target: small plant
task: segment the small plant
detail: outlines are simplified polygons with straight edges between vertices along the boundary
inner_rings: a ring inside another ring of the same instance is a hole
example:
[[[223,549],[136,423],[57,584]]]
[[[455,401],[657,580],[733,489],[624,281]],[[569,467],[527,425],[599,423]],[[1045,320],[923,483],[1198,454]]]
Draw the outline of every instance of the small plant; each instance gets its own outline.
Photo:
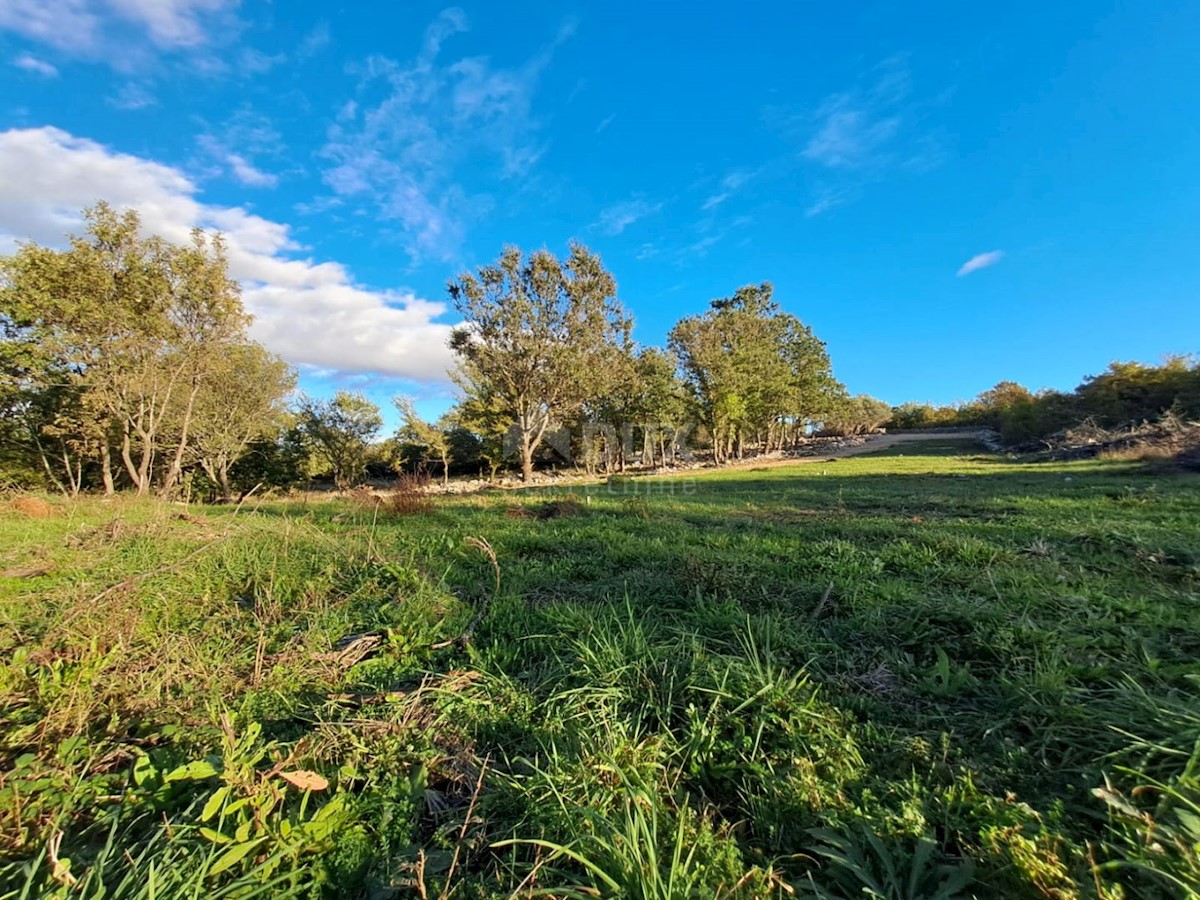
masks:
[[[978,685],[978,679],[971,673],[968,665],[952,662],[945,650],[939,646],[935,648],[938,659],[924,681],[924,686],[931,693],[940,697],[954,697]]]
[[[967,889],[973,881],[974,867],[969,861],[951,860],[942,855],[931,833],[915,838],[883,838],[865,825],[842,832],[827,829],[813,830],[810,835],[818,841],[811,850],[823,865],[817,872],[809,872],[809,885],[816,900],[849,900],[866,897],[876,900],[950,900],[969,896]]]
[[[408,516],[429,511],[432,507],[432,498],[428,491],[431,481],[429,474],[420,470],[419,472],[402,473],[397,477],[391,493],[387,495],[386,505],[389,511],[395,516]]]

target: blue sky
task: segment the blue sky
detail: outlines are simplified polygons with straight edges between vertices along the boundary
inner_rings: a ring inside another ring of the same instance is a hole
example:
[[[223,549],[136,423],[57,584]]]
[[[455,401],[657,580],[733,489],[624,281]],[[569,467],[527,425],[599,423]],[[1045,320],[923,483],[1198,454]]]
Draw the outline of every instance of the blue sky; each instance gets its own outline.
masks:
[[[893,402],[963,400],[1007,377],[1038,387],[1069,388],[1110,361],[1200,350],[1200,4],[1175,0],[1141,4],[1080,0],[975,5],[961,2],[751,3],[680,6],[672,3],[344,4],[218,0],[2,0],[0,15],[0,249],[25,239],[58,244],[82,207],[101,197],[143,209],[148,228],[181,238],[193,223],[227,232],[258,338],[298,366],[308,391],[360,388],[381,403],[404,391],[431,415],[449,404],[446,279],[494,257],[505,243],[563,251],[572,237],[591,245],[613,271],[643,343],[662,343],[673,322],[746,283],[771,280],[778,300],[827,340],[837,375],[851,389]]]

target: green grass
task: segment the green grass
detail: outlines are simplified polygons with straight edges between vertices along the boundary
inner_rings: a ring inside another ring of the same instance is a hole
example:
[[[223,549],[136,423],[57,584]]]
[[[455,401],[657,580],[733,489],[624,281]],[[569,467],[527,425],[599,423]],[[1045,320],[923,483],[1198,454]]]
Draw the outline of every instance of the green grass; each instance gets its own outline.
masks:
[[[575,488],[573,495],[535,490],[440,499],[431,511],[403,517],[343,500],[251,502],[240,510],[90,500],[56,505],[49,519],[0,512],[0,569],[26,575],[0,581],[0,896],[857,897],[1194,897],[1200,883],[1200,478],[1149,474],[1126,462],[1020,463],[949,442],[925,442],[857,458]]]

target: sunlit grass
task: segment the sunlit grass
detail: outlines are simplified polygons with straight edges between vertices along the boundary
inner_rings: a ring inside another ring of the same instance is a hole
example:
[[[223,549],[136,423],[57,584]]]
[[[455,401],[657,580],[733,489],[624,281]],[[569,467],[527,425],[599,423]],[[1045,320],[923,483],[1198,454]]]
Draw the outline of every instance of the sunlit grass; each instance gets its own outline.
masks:
[[[1125,461],[1024,464],[947,441],[854,458],[572,487],[449,497],[412,516],[338,499],[251,501],[239,510],[124,501],[56,501],[48,519],[0,512],[0,850],[9,861],[0,881],[12,894],[142,896],[151,870],[160,896],[308,895],[583,896],[868,896],[1166,897],[1197,889],[1196,821],[1200,635],[1200,479],[1152,475]],[[262,728],[256,744],[230,756],[227,722]],[[295,770],[320,776],[303,790],[278,775]],[[198,762],[192,777],[163,782],[162,774]],[[215,827],[253,807],[252,826]],[[228,785],[217,811],[204,809]]]

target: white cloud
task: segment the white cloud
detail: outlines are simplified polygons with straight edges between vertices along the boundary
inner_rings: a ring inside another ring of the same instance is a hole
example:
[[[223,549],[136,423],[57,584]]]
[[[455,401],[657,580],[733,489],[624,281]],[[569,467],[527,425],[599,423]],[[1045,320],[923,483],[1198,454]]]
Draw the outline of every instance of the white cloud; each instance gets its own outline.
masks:
[[[27,38],[65,50],[83,50],[91,47],[96,40],[100,27],[100,18],[94,4],[84,0],[5,0],[0,6],[0,30],[11,30]]]
[[[262,169],[253,159],[260,155],[276,158],[281,156],[282,138],[271,120],[248,106],[242,107],[213,132],[202,134],[197,138],[197,144],[204,159],[212,164],[211,174],[227,173],[242,184],[251,187],[276,187],[280,176]]]
[[[972,257],[963,264],[957,272],[957,277],[962,277],[997,264],[1005,255],[1003,251],[996,250],[978,254]]]
[[[897,132],[900,121],[898,117],[881,118],[862,108],[856,108],[848,98],[840,97],[828,103],[819,114],[822,121],[820,128],[809,141],[803,152],[805,157],[831,168],[859,168],[875,162],[884,146]]]
[[[744,170],[736,170],[729,173],[722,178],[718,192],[708,197],[701,206],[702,211],[709,211],[716,208],[727,200],[753,177],[755,173]]]
[[[145,28],[152,41],[162,47],[179,47],[194,46],[205,42],[207,37],[202,18],[207,15],[235,8],[241,0],[104,0],[118,15]]]
[[[63,245],[65,233],[79,230],[79,210],[96,202],[100,191],[113,206],[138,208],[146,230],[176,242],[186,241],[193,225],[222,231],[228,237],[231,274],[242,282],[247,309],[255,316],[252,335],[291,362],[348,373],[370,373],[429,382],[444,381],[452,358],[446,344],[450,326],[433,321],[445,312],[445,306],[401,291],[372,290],[357,284],[341,264],[304,258],[287,225],[262,218],[242,208],[208,205],[197,200],[198,187],[177,169],[153,161],[116,152],[100,144],[50,127],[0,132],[0,252],[7,252],[18,239],[50,245]]]
[[[37,58],[29,54],[22,54],[13,60],[12,64],[16,67],[43,77],[53,78],[59,75],[58,69],[53,65],[43,60]]]
[[[886,60],[874,69],[870,83],[865,86],[828,96],[818,107],[815,114],[816,128],[809,138],[803,151],[804,157],[826,167],[834,169],[860,169],[878,167],[889,163],[896,143],[912,114],[910,102],[911,86],[906,65],[901,57]]]
[[[834,187],[827,185],[822,185],[815,191],[813,200],[805,210],[805,218],[813,218],[839,206],[846,204],[858,195],[858,189],[854,187]]]
[[[804,214],[810,218],[862,196],[869,185],[900,173],[925,173],[937,167],[945,158],[945,135],[928,121],[932,110],[947,102],[948,92],[929,100],[915,97],[905,57],[899,56],[882,61],[853,87],[827,96],[808,113],[780,107],[770,107],[763,112],[768,122],[798,144],[799,158],[822,172],[807,201]]]
[[[323,178],[338,196],[370,206],[373,215],[396,221],[412,259],[456,260],[468,222],[492,207],[489,198],[466,189],[461,182],[489,177],[505,179],[526,175],[546,148],[535,139],[538,127],[531,110],[534,91],[557,46],[571,35],[572,26],[564,26],[553,41],[519,67],[498,69],[486,56],[443,61],[444,45],[469,26],[465,14],[459,9],[444,10],[426,30],[419,53],[404,64],[384,57],[371,57],[362,64],[359,96],[344,104],[320,154],[331,163]]]
[[[595,227],[607,235],[614,236],[623,232],[626,228],[639,220],[654,214],[662,209],[662,203],[653,203],[639,198],[636,198],[614,204],[601,211],[599,219]]]
[[[219,25],[228,28],[233,22],[233,12],[241,0],[3,0],[0,4],[0,29],[15,32],[27,38],[85,58],[105,58],[117,68],[127,68],[131,60],[145,55],[141,47],[128,39],[130,31],[146,38],[160,51],[195,48],[207,43],[211,32]]]
[[[287,54],[280,54],[270,55],[253,48],[243,48],[239,55],[236,68],[239,74],[246,77],[264,74],[287,61]]]
[[[275,187],[278,183],[278,176],[259,169],[238,154],[232,153],[227,155],[226,160],[236,178],[244,185],[255,187]]]
[[[297,56],[302,59],[309,59],[325,49],[332,41],[331,29],[328,21],[322,20],[303,38],[297,49]]]
[[[604,118],[594,129],[594,134],[599,134],[606,130],[612,123],[616,119],[617,115],[613,113]]]
[[[157,105],[157,98],[144,86],[128,81],[115,94],[108,97],[107,102],[112,106],[118,109],[128,111],[136,111]]]
[[[279,179],[277,175],[260,169],[244,156],[231,150],[213,135],[201,135],[197,140],[205,158],[212,162],[204,169],[203,174],[214,177],[226,172],[244,186],[272,188],[278,185]]]

